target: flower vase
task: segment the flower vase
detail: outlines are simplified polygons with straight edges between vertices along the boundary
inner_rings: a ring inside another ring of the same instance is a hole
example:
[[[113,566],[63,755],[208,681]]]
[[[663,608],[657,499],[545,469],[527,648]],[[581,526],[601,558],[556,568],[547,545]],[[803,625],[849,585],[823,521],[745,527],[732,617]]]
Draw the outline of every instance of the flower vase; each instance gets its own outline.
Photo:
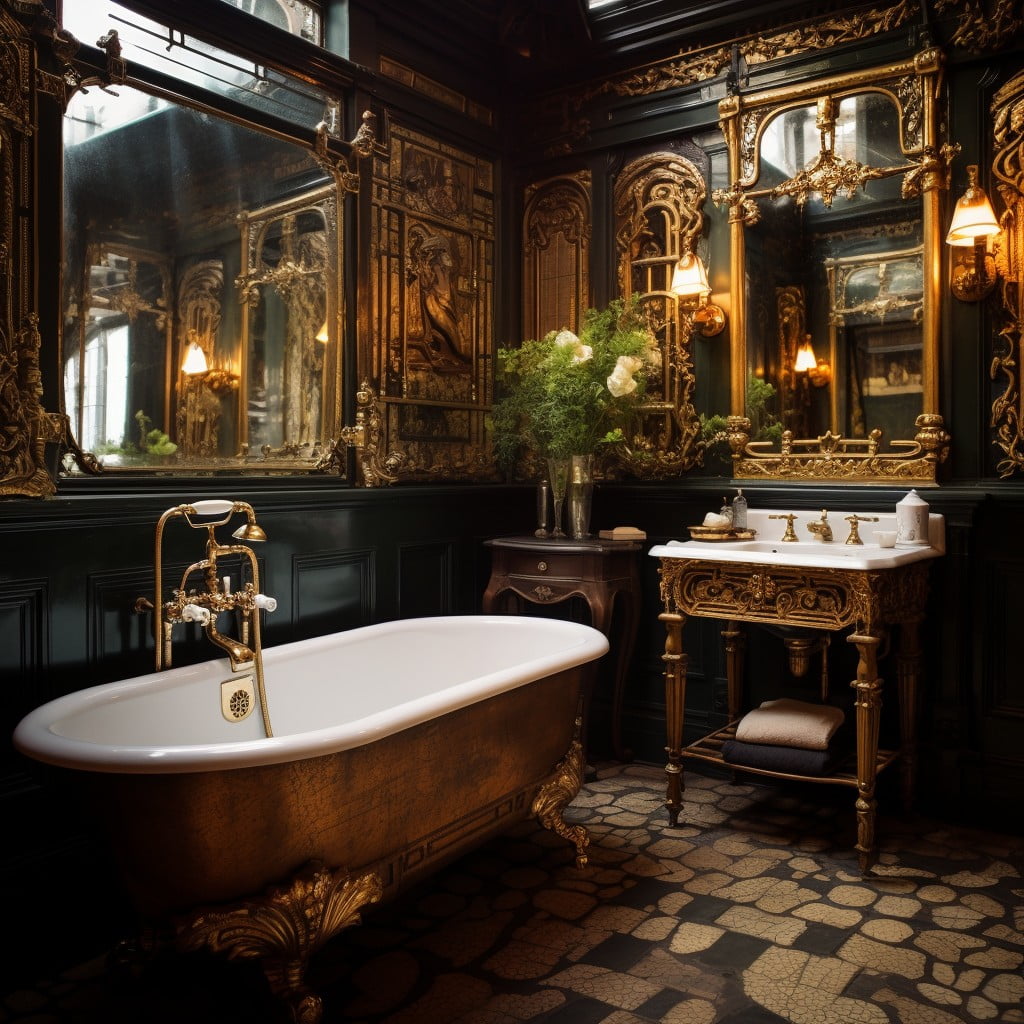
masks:
[[[567,495],[571,466],[569,458],[548,458],[548,468],[550,488],[553,501],[553,520],[550,536],[556,538],[567,536],[562,528],[563,509]]]
[[[590,536],[590,526],[593,486],[593,464],[594,456],[591,454],[571,455],[570,465],[569,502],[569,535],[574,539],[583,539]]]

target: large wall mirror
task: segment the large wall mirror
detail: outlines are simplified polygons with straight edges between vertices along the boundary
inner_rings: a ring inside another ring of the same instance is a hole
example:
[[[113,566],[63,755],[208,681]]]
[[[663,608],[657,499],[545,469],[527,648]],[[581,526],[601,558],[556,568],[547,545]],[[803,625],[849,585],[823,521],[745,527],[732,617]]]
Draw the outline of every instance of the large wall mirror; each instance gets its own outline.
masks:
[[[142,58],[174,61],[195,84],[170,94],[147,79],[83,77],[66,102],[64,121],[64,304],[62,356],[65,406],[78,459],[65,459],[68,470],[191,470],[303,471],[323,466],[341,432],[342,356],[342,192],[355,184],[346,160],[333,157],[326,137],[340,121],[339,105],[313,88],[262,68],[228,63],[225,56],[184,37],[169,57],[152,49],[152,24],[138,18],[126,27],[123,11],[114,19],[123,39],[105,37],[109,68],[119,66],[122,40],[136,33]]]
[[[911,481],[933,483],[950,441],[938,408],[940,202],[954,148],[943,144],[935,96],[942,55],[933,49],[905,62],[801,84],[730,96],[719,107],[729,149],[732,187],[716,191],[715,200],[729,208],[732,252],[732,437],[734,474],[738,477],[784,477],[798,480]],[[781,446],[751,435],[745,402],[752,377],[771,382],[783,431]]]

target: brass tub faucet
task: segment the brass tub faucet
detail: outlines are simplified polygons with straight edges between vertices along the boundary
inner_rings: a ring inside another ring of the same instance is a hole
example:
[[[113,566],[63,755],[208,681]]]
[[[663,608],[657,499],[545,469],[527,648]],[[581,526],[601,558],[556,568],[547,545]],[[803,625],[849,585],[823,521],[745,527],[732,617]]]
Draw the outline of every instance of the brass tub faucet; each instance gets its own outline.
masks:
[[[250,667],[254,668],[266,735],[272,736],[264,688],[259,610],[275,611],[277,600],[261,593],[257,558],[248,544],[220,544],[215,529],[225,525],[238,513],[245,514],[246,522],[232,533],[232,539],[251,542],[266,541],[266,534],[256,521],[253,507],[244,501],[206,500],[177,506],[165,511],[157,522],[154,566],[155,602],[143,597],[136,598],[134,609],[138,612],[152,610],[156,671],[171,667],[172,627],[178,622],[198,622],[210,641],[227,653],[233,674]],[[165,526],[170,519],[182,517],[191,528],[207,530],[205,558],[188,566],[167,601],[163,595],[162,539]],[[242,578],[247,564],[249,578],[233,591],[229,575],[219,576],[218,559],[236,555],[242,557]],[[219,614],[227,611],[238,613],[239,635],[236,639],[222,634],[217,627]],[[189,590],[189,581],[194,573],[202,573],[203,582]]]

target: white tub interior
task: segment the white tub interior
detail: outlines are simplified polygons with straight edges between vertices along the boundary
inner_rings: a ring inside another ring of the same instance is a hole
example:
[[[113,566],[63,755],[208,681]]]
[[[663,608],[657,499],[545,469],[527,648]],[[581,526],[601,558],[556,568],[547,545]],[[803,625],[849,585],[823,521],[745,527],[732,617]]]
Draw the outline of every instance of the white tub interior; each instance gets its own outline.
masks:
[[[359,746],[516,687],[600,657],[609,647],[604,636],[590,627],[558,620],[524,616],[451,616],[397,621],[265,649],[262,657],[273,738],[266,739],[258,709],[241,722],[228,722],[220,712],[221,683],[234,677],[226,658],[97,686],[64,696],[30,713],[15,730],[15,745],[31,757],[69,767],[106,771],[176,772],[277,763]]]

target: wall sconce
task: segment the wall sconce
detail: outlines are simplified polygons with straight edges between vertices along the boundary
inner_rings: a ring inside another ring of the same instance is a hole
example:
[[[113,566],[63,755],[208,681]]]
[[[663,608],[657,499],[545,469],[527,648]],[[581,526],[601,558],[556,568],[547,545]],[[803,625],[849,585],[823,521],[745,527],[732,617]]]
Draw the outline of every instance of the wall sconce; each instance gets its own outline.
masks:
[[[999,233],[1000,228],[988,197],[978,183],[978,165],[968,165],[968,187],[956,204],[946,243],[953,247],[950,286],[955,297],[966,302],[980,301],[990,293],[996,282],[996,268],[994,256],[988,252],[988,239]]]
[[[794,365],[794,371],[798,373],[806,373],[806,379],[816,387],[823,387],[829,384],[831,379],[831,368],[827,361],[816,357],[811,342],[811,336],[806,334],[804,343],[800,346],[797,352]]]
[[[725,314],[721,307],[708,301],[711,291],[704,266],[699,256],[691,251],[687,246],[676,265],[673,273],[670,289],[681,299],[681,306],[692,315],[693,322],[698,324],[702,335],[706,337],[716,336],[722,332],[725,326]]]
[[[189,344],[181,370],[190,383],[203,384],[216,394],[224,394],[237,389],[239,381],[237,374],[226,368],[209,368],[205,354],[201,346],[194,340]]]

